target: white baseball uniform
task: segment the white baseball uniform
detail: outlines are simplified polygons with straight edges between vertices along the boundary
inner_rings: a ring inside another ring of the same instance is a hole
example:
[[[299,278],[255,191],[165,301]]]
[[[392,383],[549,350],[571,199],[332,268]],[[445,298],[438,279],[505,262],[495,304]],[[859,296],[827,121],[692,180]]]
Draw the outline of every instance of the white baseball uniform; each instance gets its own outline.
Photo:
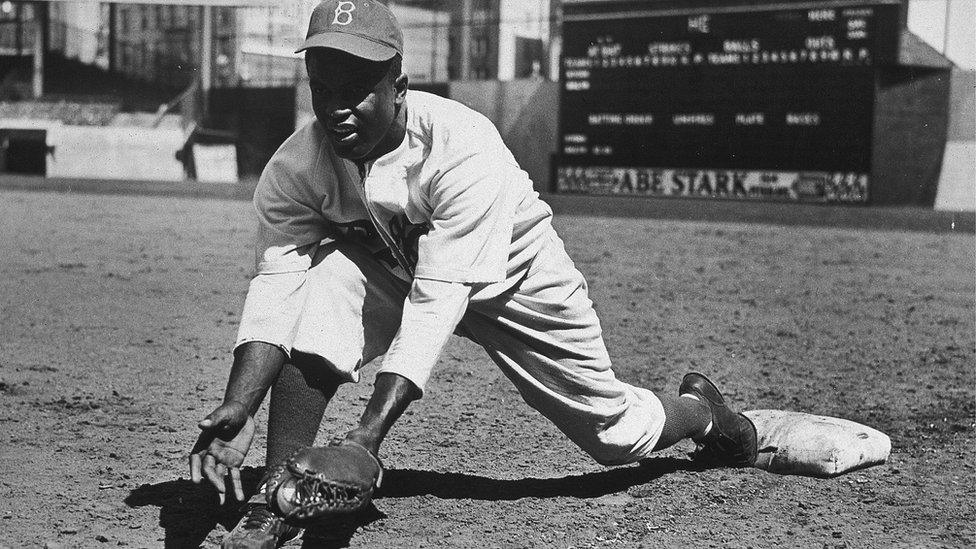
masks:
[[[343,378],[358,382],[360,367],[385,354],[380,372],[393,372],[410,380],[422,391],[449,335],[455,330],[481,345],[528,402],[601,464],[630,463],[650,454],[661,433],[665,416],[660,402],[650,391],[623,383],[615,378],[585,283],[550,224],[551,214],[489,120],[455,101],[411,90],[406,99],[406,137],[398,148],[363,166],[337,156],[317,120],[299,129],[276,152],[261,177],[253,200],[260,221],[256,275],[249,288],[236,345],[256,340],[321,357]]]

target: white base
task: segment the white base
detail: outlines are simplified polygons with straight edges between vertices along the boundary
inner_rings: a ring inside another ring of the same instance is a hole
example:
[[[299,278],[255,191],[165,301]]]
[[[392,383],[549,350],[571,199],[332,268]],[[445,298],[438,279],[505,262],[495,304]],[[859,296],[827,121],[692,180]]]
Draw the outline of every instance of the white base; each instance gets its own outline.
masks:
[[[832,477],[851,471],[885,463],[891,451],[891,441],[887,435],[869,427],[844,419],[778,410],[755,410],[744,413],[756,424],[759,440],[759,458],[755,466],[774,473],[822,477]]]

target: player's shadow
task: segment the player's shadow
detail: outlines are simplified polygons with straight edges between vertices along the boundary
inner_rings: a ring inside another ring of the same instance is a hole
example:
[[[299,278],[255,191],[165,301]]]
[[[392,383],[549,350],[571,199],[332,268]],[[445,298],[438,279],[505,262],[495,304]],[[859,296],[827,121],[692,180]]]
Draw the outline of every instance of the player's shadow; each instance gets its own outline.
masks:
[[[145,484],[131,491],[129,495],[124,501],[128,506],[134,508],[150,506],[159,508],[159,524],[165,531],[164,547],[168,549],[196,548],[203,544],[219,523],[228,529],[232,529],[240,517],[239,512],[240,503],[230,498],[227,504],[220,506],[214,489],[205,484],[197,485],[186,479],[179,479],[153,484]],[[242,472],[242,481],[247,496],[253,493],[262,471],[254,468],[245,468]]]
[[[383,498],[402,498],[428,495],[444,499],[476,499],[492,501],[558,497],[595,498],[624,491],[631,487],[647,483],[665,475],[684,470],[701,470],[690,460],[663,457],[647,459],[634,466],[617,468],[586,474],[545,479],[533,478],[505,480],[476,475],[407,469],[392,469],[385,471],[383,486],[376,495],[381,507]],[[224,506],[219,505],[214,489],[205,484],[197,485],[188,480],[180,478],[155,484],[145,484],[133,490],[124,502],[131,508],[150,506],[159,507],[159,524],[165,530],[164,547],[168,549],[197,548],[206,542],[219,543],[219,535],[214,532],[218,524],[229,532],[241,517],[241,504],[230,498]],[[348,547],[356,530],[386,516],[371,504],[365,511],[315,528],[306,533],[303,547],[328,549]],[[245,468],[241,473],[246,496],[253,494],[263,469]]]
[[[165,533],[163,546],[167,549],[197,548],[207,542],[212,546],[218,545],[222,534],[214,531],[219,523],[227,531],[232,530],[241,517],[241,503],[229,497],[226,505],[220,506],[215,491],[207,484],[197,485],[186,479],[179,479],[153,484],[145,484],[131,491],[125,502],[131,508],[150,506],[159,507],[159,523]],[[371,505],[363,511],[325,524],[306,533],[302,546],[326,549],[348,547],[351,539],[358,529],[386,516]],[[263,468],[243,468],[242,481],[246,498],[256,491],[257,484],[263,473]]]
[[[554,478],[528,478],[505,480],[467,474],[406,469],[393,469],[385,471],[383,485],[375,499],[412,497],[428,495],[443,499],[469,499],[498,501],[528,498],[552,498],[556,497],[595,498],[625,491],[634,486],[645,484],[665,475],[681,471],[701,471],[702,467],[687,459],[660,457],[642,460],[637,466],[620,467],[591,473]]]

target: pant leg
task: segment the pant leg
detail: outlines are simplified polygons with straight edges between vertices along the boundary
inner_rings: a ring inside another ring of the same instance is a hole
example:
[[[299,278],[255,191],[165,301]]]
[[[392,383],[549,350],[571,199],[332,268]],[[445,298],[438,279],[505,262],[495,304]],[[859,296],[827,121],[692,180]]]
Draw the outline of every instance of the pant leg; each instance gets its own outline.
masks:
[[[321,361],[302,354],[293,353],[291,361],[283,365],[278,377],[271,389],[268,410],[266,456],[266,464],[271,467],[283,462],[299,448],[312,445],[318,432],[327,405],[334,395],[341,381],[328,368],[324,368]]]
[[[358,382],[360,368],[386,352],[399,327],[404,301],[409,290],[409,283],[395,276],[363,247],[346,243],[330,243],[320,247],[307,274],[307,297],[296,330],[293,351],[321,357],[341,380]]]
[[[525,280],[513,292],[483,303],[474,303],[463,321],[465,327],[515,385],[526,402],[549,419],[576,444],[601,464],[616,465],[634,462],[650,454],[660,436],[664,421],[664,410],[658,398],[648,390],[626,384],[615,377],[603,339],[599,320],[588,296],[585,280],[566,253],[561,240],[554,233],[551,240],[535,260]]]

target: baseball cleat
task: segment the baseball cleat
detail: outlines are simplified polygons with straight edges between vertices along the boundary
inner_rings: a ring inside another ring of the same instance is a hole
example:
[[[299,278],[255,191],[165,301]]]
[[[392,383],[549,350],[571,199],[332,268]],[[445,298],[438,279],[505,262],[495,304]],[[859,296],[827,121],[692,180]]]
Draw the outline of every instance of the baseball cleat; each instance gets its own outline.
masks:
[[[224,538],[221,545],[222,549],[274,549],[298,538],[303,534],[303,530],[296,526],[286,524],[282,518],[274,514],[265,502],[263,494],[259,494],[244,506],[244,515],[233,530]]]
[[[728,407],[716,386],[704,375],[697,373],[690,373],[685,375],[679,387],[679,395],[692,395],[708,406],[712,417],[712,427],[708,434],[697,440],[698,448],[694,454],[694,459],[705,463],[733,467],[747,467],[755,464],[758,452],[758,437],[755,426],[751,420],[743,414],[734,412]]]

